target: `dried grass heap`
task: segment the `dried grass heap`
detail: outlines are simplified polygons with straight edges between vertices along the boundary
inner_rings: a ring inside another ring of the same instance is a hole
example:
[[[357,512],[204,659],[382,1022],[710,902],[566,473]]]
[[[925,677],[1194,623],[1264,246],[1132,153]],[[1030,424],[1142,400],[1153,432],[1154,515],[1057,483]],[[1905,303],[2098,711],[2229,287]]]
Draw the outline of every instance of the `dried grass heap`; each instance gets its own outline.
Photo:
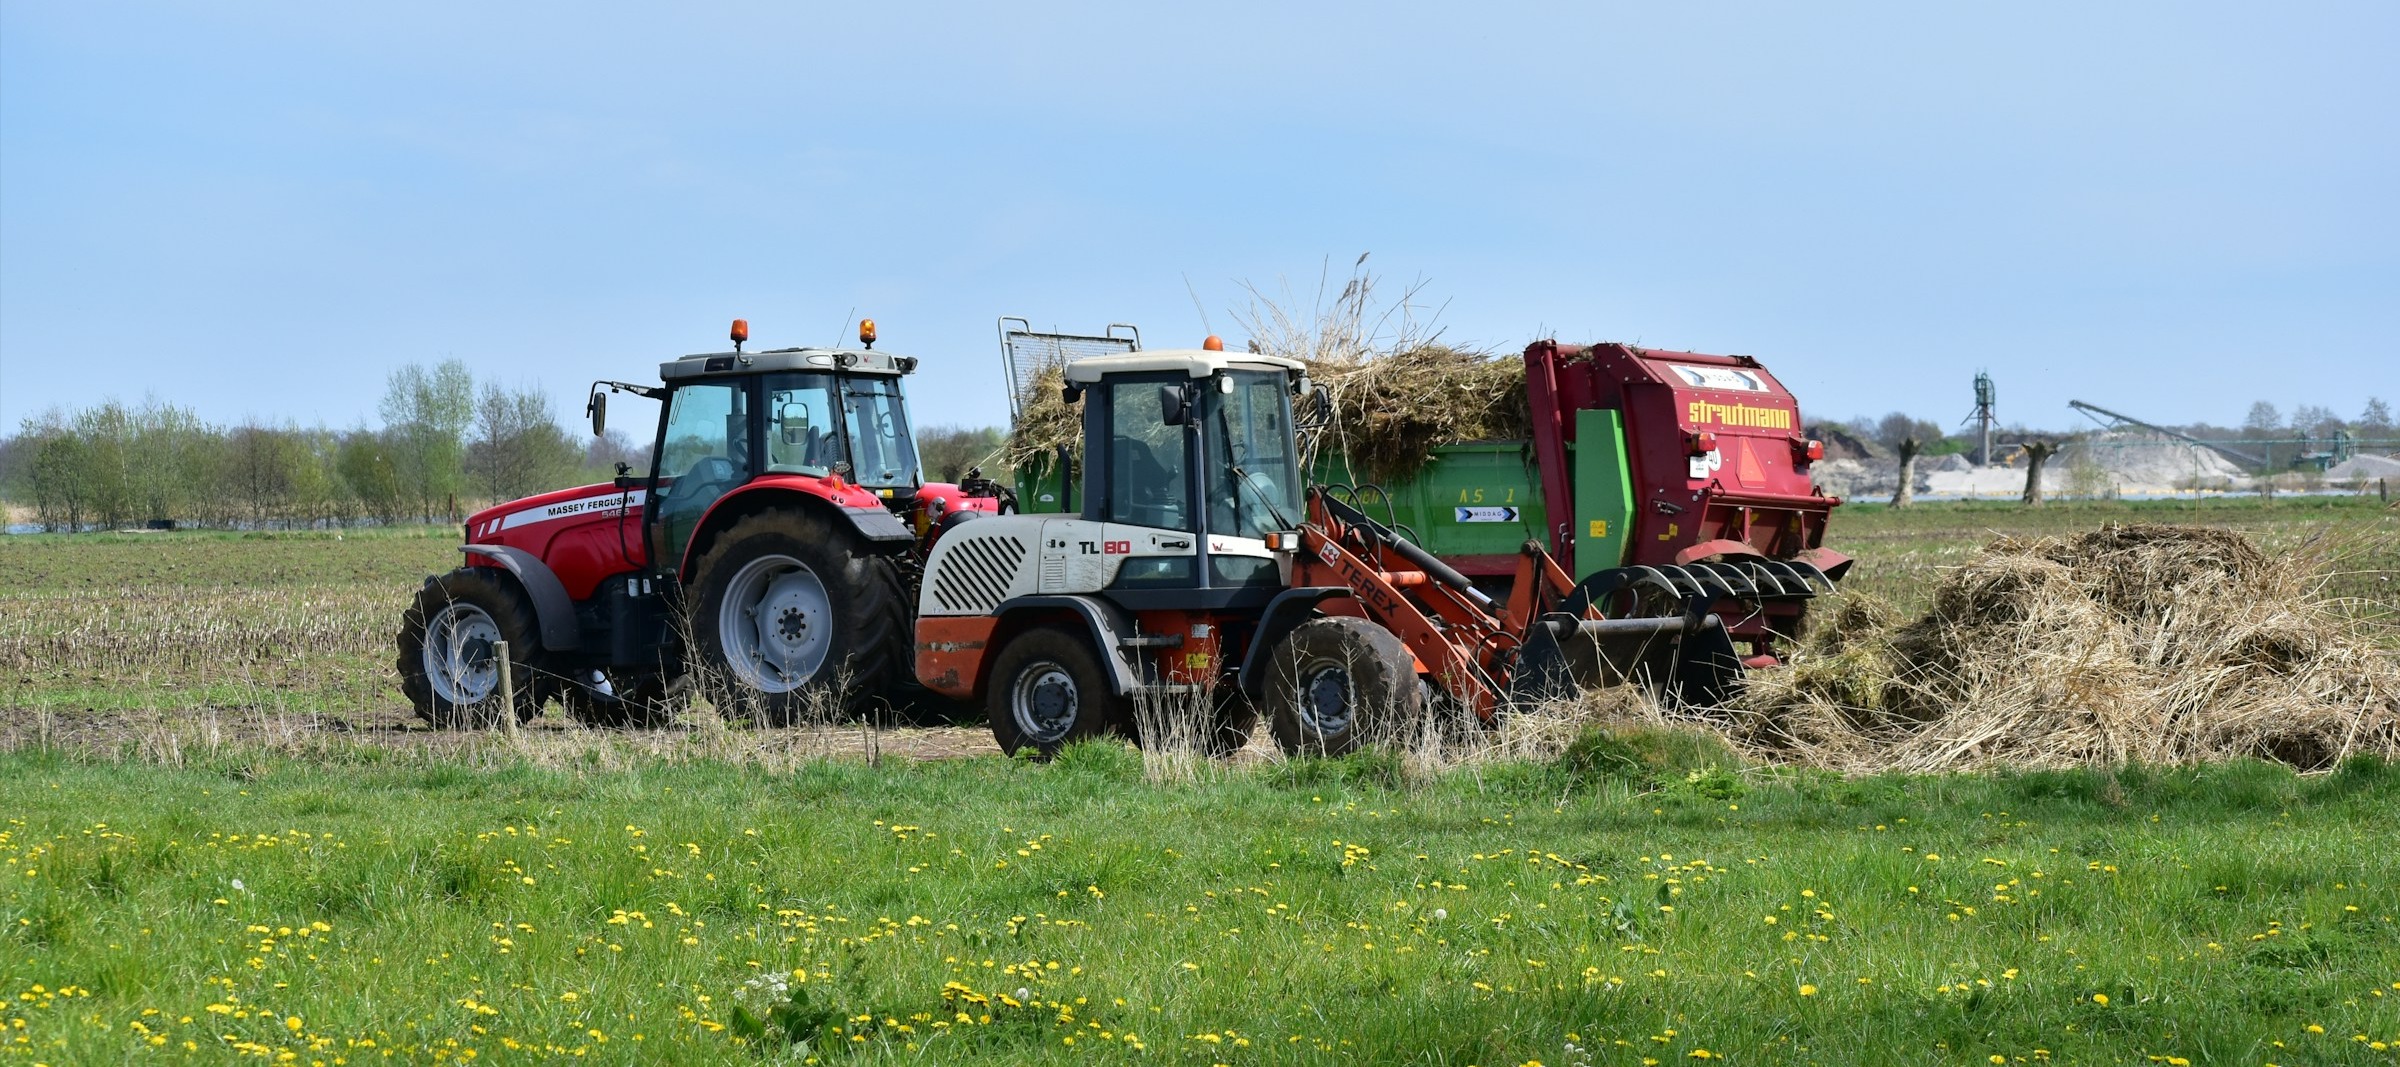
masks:
[[[1425,465],[1436,447],[1452,443],[1523,438],[1530,435],[1523,362],[1427,342],[1384,354],[1347,354],[1325,359],[1306,359],[1312,381],[1327,387],[1335,412],[1321,445],[1343,453],[1357,477],[1386,482],[1407,478]],[[1021,413],[1010,438],[1009,460],[1019,466],[1060,446],[1079,447],[1081,406],[1063,400],[1061,374],[1054,368],[1038,374],[1021,400]]]
[[[1385,354],[1309,361],[1311,379],[1327,387],[1335,409],[1323,445],[1343,453],[1356,473],[1372,481],[1389,482],[1409,478],[1429,461],[1433,449],[1445,444],[1526,438],[1531,435],[1524,365],[1519,359],[1493,358],[1485,353],[1428,343]]]
[[[1081,403],[1068,403],[1063,396],[1064,376],[1060,367],[1048,367],[1037,373],[1021,397],[1018,417],[1008,439],[1004,459],[1012,469],[1022,469],[1036,463],[1062,445],[1080,454],[1081,434]]]
[[[1785,670],[1759,672],[1734,708],[1736,740],[1781,756],[1851,770],[1927,771],[2001,765],[2027,767],[2265,757],[2305,770],[2323,769],[2356,752],[2400,758],[2400,664],[2317,591],[2309,569],[2298,561],[2268,557],[2238,532],[2162,525],[2116,525],[2071,537],[1997,541],[1940,583],[1930,612],[1906,623],[1872,598],[1851,596]]]

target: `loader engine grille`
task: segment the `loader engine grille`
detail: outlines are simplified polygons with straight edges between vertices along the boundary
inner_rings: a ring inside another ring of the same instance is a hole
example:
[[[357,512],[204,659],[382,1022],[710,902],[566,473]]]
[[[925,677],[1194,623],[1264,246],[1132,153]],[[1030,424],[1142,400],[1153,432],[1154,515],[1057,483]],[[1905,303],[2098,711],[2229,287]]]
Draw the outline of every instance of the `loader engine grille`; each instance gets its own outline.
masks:
[[[963,541],[955,545],[946,555],[933,579],[933,593],[936,604],[944,610],[956,612],[982,612],[991,610],[1007,596],[1026,554],[1026,544],[1012,537],[995,536]]]

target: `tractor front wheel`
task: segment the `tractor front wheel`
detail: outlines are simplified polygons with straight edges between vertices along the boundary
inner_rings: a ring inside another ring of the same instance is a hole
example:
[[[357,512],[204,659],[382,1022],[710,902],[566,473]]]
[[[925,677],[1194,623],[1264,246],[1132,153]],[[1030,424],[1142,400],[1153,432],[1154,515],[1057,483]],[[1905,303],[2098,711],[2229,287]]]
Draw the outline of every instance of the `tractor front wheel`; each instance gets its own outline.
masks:
[[[1390,733],[1391,728],[1419,721],[1424,711],[1423,689],[1415,672],[1413,657],[1399,638],[1381,626],[1357,617],[1335,616],[1310,620],[1295,628],[1273,652],[1263,691],[1275,738],[1285,755],[1342,755]]]
[[[1011,756],[1029,747],[1048,759],[1072,741],[1099,736],[1131,718],[1131,702],[1115,693],[1108,676],[1087,639],[1064,630],[1043,628],[1027,631],[1010,642],[994,661],[987,696],[987,718],[998,745]]]
[[[744,517],[726,530],[698,563],[692,617],[693,645],[708,670],[710,687],[732,711],[772,725],[789,725],[815,713],[852,710],[883,694],[906,661],[910,636],[898,571],[892,558],[863,551],[849,532],[814,514],[778,511]]]
[[[520,721],[533,719],[554,687],[543,668],[543,652],[534,612],[512,580],[486,568],[468,567],[428,579],[405,615],[397,637],[399,675],[417,717],[438,728],[481,728],[501,723],[503,712],[498,644],[507,642],[515,690],[515,714]]]

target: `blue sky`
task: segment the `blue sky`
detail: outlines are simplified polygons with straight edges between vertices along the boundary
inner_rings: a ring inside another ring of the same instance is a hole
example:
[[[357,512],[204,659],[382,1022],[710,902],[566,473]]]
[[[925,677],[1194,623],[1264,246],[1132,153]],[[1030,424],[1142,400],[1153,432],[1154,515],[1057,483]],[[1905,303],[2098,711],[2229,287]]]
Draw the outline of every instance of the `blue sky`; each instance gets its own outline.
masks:
[[[885,347],[926,360],[912,387],[919,423],[1004,421],[992,320],[1006,313],[1069,329],[1133,321],[1155,347],[1227,333],[1245,281],[1313,292],[1320,267],[1368,253],[1391,291],[1420,278],[1450,338],[1511,350],[1540,335],[1760,355],[1818,416],[1905,410],[1951,423],[1965,414],[1976,369],[1996,375],[2003,420],[2066,427],[2071,397],[2165,421],[2238,422],[2254,398],[2356,412],[2368,393],[2400,398],[2400,7],[2391,4],[1377,5],[606,5],[0,3],[0,427],[46,407],[155,394],[220,421],[369,422],[391,367],[456,356],[487,378],[545,385],[571,417],[591,377],[650,378],[663,357],[721,348],[725,321],[744,315],[762,344],[830,343],[852,309],[881,321]]]

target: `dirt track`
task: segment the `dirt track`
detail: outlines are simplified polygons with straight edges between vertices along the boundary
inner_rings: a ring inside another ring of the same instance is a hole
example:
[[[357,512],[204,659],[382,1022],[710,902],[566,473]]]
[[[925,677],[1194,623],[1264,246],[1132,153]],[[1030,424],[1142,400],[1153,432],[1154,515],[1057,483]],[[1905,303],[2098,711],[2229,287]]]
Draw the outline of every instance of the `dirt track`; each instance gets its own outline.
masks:
[[[282,712],[265,708],[184,709],[12,711],[0,720],[0,750],[52,747],[90,752],[147,752],[154,755],[224,746],[304,749],[360,746],[443,754],[510,741],[506,732],[431,730],[404,710],[362,716]],[[679,749],[741,757],[774,754],[795,757],[834,755],[946,759],[998,754],[990,732],[980,724],[870,727],[858,723],[780,728],[682,726],[656,731],[608,731],[588,729],[565,722],[555,712],[521,727],[515,741],[541,750],[606,745],[651,750]]]

